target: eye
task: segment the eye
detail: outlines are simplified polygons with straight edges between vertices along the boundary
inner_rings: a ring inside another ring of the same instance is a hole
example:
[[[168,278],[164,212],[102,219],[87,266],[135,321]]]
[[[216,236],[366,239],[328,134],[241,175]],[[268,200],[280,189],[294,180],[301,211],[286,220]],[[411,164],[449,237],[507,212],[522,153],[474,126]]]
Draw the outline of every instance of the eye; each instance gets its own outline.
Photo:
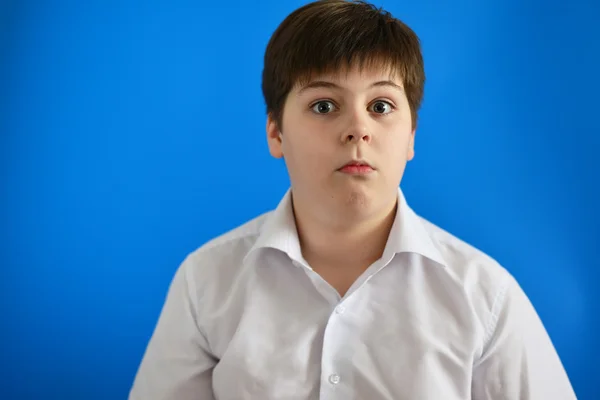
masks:
[[[335,106],[333,102],[329,101],[320,101],[316,103],[310,108],[316,113],[319,114],[327,114],[335,110]]]
[[[370,106],[370,110],[378,114],[387,114],[393,111],[394,108],[389,102],[380,100],[375,102]]]

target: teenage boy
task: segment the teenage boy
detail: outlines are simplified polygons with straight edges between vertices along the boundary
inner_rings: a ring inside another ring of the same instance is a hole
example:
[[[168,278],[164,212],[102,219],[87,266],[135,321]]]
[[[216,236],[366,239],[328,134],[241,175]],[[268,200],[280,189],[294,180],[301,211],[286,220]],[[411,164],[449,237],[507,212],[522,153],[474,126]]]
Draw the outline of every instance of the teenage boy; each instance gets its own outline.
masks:
[[[413,30],[386,12],[367,3],[334,0],[311,3],[289,14],[272,36],[264,56],[263,91],[267,107],[267,139],[271,155],[285,160],[292,186],[275,209],[202,246],[187,257],[175,275],[168,296],[130,394],[132,400],[283,399],[438,400],[565,400],[576,399],[562,364],[534,308],[514,278],[493,259],[417,215],[408,204],[399,187],[407,161],[413,160],[418,108],[422,100],[425,76],[419,41]]]

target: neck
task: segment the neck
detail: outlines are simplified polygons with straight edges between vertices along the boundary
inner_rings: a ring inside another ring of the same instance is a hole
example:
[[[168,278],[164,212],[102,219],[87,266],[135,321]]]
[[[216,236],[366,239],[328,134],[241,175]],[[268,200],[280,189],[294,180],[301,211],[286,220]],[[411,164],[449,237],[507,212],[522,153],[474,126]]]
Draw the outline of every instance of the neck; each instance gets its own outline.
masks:
[[[351,268],[366,268],[382,256],[392,226],[396,215],[397,198],[370,218],[362,220],[353,220],[341,217],[339,221],[324,220],[312,213],[310,208],[306,208],[299,202],[293,202],[297,229],[303,256],[311,266],[322,265],[335,268],[347,266]]]

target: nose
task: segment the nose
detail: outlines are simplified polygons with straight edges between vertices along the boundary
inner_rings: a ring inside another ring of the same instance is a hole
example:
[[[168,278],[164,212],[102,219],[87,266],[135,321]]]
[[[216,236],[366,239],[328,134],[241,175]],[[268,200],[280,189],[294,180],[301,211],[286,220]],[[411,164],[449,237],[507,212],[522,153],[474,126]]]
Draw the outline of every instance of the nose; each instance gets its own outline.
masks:
[[[357,143],[363,141],[367,143],[371,143],[372,136],[367,121],[368,115],[361,115],[367,112],[354,111],[348,120],[348,125],[343,131],[341,136],[341,140],[343,144],[350,143]]]

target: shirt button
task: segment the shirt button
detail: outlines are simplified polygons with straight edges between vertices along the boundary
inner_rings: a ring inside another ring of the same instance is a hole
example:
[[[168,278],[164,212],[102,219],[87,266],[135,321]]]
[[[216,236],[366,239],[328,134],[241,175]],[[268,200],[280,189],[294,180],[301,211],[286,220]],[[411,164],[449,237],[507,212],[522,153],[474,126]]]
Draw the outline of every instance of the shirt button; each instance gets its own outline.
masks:
[[[339,375],[335,374],[333,374],[329,376],[329,379],[330,383],[335,385],[339,383],[340,382],[340,378]]]
[[[341,305],[335,308],[335,312],[338,314],[341,314],[345,312],[345,307]]]

